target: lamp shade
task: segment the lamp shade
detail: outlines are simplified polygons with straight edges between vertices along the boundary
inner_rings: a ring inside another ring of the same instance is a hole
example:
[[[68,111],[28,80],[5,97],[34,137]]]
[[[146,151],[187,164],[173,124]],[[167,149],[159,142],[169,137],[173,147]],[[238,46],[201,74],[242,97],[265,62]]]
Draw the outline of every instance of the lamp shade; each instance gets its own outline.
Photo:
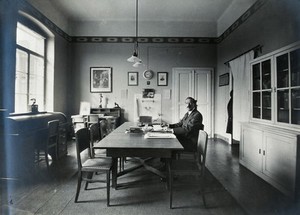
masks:
[[[133,66],[134,67],[140,67],[138,66],[142,65],[142,61],[138,58],[139,60],[134,63]]]
[[[137,57],[133,55],[127,59],[127,61],[132,63],[136,62]]]

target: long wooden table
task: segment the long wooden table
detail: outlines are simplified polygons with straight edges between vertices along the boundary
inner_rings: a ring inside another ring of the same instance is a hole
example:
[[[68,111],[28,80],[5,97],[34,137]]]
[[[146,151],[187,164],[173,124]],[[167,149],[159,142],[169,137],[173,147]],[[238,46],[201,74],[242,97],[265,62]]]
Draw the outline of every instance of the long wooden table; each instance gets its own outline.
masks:
[[[148,139],[144,138],[145,133],[125,133],[126,130],[130,128],[130,126],[136,126],[136,124],[131,122],[125,122],[111,133],[103,139],[94,145],[95,148],[100,149],[106,149],[107,155],[113,158],[112,182],[112,186],[117,189],[117,177],[125,174],[132,170],[127,169],[118,173],[117,170],[118,161],[117,163],[118,158],[122,157],[161,158],[165,158],[168,172],[170,178],[170,164],[172,155],[172,151],[177,150],[183,150],[183,148],[179,141],[175,138],[160,138]],[[141,160],[142,165],[148,170],[162,177],[166,177],[163,173],[156,169],[148,165]]]

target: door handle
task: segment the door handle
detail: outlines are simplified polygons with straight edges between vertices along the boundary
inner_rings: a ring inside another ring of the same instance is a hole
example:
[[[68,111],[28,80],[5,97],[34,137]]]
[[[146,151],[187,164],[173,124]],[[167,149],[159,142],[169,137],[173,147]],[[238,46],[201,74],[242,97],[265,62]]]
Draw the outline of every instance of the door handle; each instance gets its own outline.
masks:
[[[259,154],[261,154],[261,149],[259,149]]]
[[[263,150],[263,154],[265,157],[265,150]]]

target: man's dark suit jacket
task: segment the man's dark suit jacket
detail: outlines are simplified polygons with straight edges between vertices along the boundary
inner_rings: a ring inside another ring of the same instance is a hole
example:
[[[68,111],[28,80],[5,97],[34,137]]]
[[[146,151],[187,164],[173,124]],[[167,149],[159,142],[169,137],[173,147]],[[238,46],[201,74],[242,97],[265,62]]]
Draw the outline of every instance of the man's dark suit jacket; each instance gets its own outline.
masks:
[[[201,113],[196,109],[194,109],[190,114],[189,116],[187,112],[182,119],[178,123],[169,125],[170,128],[173,128],[174,134],[175,134],[177,138],[183,146],[185,151],[196,151],[197,149],[197,145],[199,130],[203,130],[203,123],[202,125],[203,118]]]

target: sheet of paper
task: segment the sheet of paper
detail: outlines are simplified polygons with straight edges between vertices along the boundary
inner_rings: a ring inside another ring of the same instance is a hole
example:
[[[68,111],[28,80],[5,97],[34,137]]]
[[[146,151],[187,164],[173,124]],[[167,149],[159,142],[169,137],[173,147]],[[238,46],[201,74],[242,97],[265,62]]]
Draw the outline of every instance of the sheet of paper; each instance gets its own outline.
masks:
[[[176,136],[175,135],[171,133],[155,132],[150,132],[146,133],[144,137],[147,139],[150,138],[176,138]]]

